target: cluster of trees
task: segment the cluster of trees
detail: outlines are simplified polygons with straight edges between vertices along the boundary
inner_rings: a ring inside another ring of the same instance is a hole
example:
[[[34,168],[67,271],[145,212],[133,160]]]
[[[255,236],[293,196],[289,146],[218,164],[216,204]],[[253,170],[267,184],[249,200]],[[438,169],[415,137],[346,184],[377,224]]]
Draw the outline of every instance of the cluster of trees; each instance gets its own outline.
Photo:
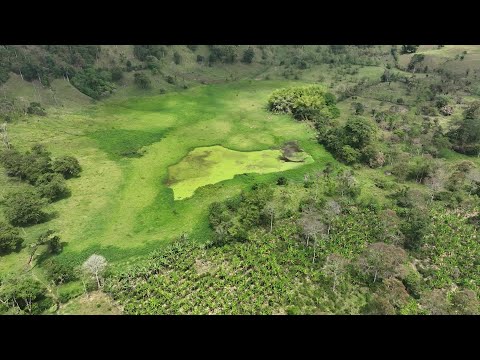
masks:
[[[238,45],[209,45],[210,53],[208,59],[209,64],[212,65],[218,62],[229,64],[232,64],[236,62],[238,57]]]
[[[62,302],[68,301],[68,297],[64,298],[46,284],[30,273],[23,273],[17,274],[11,273],[0,278],[0,314],[41,314],[56,304],[58,310],[58,305]],[[103,256],[94,253],[84,261],[81,265],[76,267],[59,261],[54,257],[49,257],[41,262],[42,267],[45,271],[48,279],[55,285],[63,284],[75,280],[81,280],[86,294],[91,290],[99,290],[103,288],[108,262]],[[39,236],[37,240],[30,245],[30,263],[41,247],[45,250],[37,257],[41,258],[55,254],[61,251],[60,237],[50,230]]]
[[[0,49],[0,84],[8,80],[10,72],[14,72],[27,81],[39,80],[45,86],[49,86],[52,79],[62,77],[69,79],[75,76],[77,70],[92,66],[100,53],[100,47],[95,45],[38,45],[36,51],[32,51],[26,46],[3,45]]]
[[[375,167],[382,166],[385,161],[385,156],[376,141],[376,137],[378,129],[375,123],[367,117],[359,116],[352,116],[347,119],[346,123],[342,126],[337,123],[326,118],[317,118],[315,122],[318,140],[339,159],[348,164],[354,164],[360,162]]]
[[[123,78],[123,68],[116,66],[100,69],[94,67],[102,48],[96,45],[39,45],[32,49],[28,47],[20,46],[5,45],[0,47],[0,84],[8,80],[10,71],[21,76],[23,80],[30,81],[38,80],[44,86],[50,86],[51,81],[56,78],[63,78],[71,83],[81,92],[95,99],[99,99],[109,95],[116,89],[114,84]],[[41,107],[34,106],[30,110],[39,115],[42,111]]]
[[[8,276],[0,279],[0,313],[15,314],[38,314],[47,309],[53,304],[51,299],[47,295],[47,288],[38,280],[31,275],[24,274],[20,276]]]
[[[182,239],[157,252],[144,262],[122,270],[109,279],[107,291],[124,304],[127,314],[206,314],[211,313],[234,314],[271,314],[283,310],[290,314],[332,313],[337,314],[478,314],[480,310],[477,286],[480,277],[474,261],[468,261],[480,255],[480,247],[477,241],[478,226],[469,222],[467,208],[461,213],[446,214],[443,204],[422,206],[423,194],[400,188],[391,189],[392,197],[385,203],[380,203],[363,191],[354,173],[329,164],[319,173],[308,174],[301,183],[278,178],[277,185],[269,184],[255,185],[238,196],[224,202],[211,204],[209,220],[214,236],[212,243],[201,245]],[[259,301],[237,301],[245,297]]]
[[[147,60],[149,56],[158,59],[164,58],[166,55],[168,50],[166,46],[164,45],[134,45],[134,55],[137,59],[141,61],[145,61]]]
[[[325,88],[319,85],[312,85],[308,86],[304,86],[281,89],[274,91],[268,99],[268,109],[273,112],[278,113],[288,113],[298,120],[311,120],[320,116],[328,118],[334,118],[339,116],[339,111],[335,104],[336,100],[334,95],[326,91]]]
[[[88,67],[77,72],[72,79],[72,84],[79,90],[83,93],[95,99],[99,99],[108,96],[114,92],[115,86],[112,82],[112,73],[107,70],[96,69],[92,67]]]
[[[11,191],[4,196],[3,202],[5,206],[5,215],[7,219],[11,224],[24,226],[38,223],[43,221],[47,217],[42,208],[49,202],[53,202],[69,195],[69,190],[66,184],[65,180],[79,175],[81,171],[80,165],[77,159],[71,156],[63,156],[52,159],[51,155],[43,145],[37,144],[32,147],[30,151],[23,153],[13,148],[3,150],[0,154],[0,163],[5,169],[7,176],[15,177],[28,184],[20,189]]]
[[[140,73],[135,73],[134,76],[134,81],[137,86],[141,89],[150,89],[151,87],[151,82],[150,78],[144,73],[142,72]]]
[[[449,132],[448,131],[448,136],[453,145],[453,150],[469,155],[476,155],[480,154],[480,102],[478,101],[471,104],[464,112],[462,117],[453,123]]]

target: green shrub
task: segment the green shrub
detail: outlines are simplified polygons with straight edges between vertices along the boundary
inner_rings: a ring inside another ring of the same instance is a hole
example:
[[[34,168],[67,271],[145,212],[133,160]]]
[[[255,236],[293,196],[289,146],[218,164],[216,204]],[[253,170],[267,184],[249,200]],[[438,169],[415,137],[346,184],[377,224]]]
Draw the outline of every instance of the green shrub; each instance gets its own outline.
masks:
[[[283,186],[288,184],[288,179],[286,177],[282,176],[277,179],[277,185],[279,185]]]
[[[37,224],[45,220],[46,215],[42,208],[47,204],[41,197],[38,192],[33,188],[23,188],[25,189],[13,191],[7,194],[4,199],[4,211],[6,219],[12,224],[22,226]]]
[[[177,65],[181,64],[182,60],[182,59],[181,55],[177,52],[175,52],[173,56],[174,56],[174,63]]]
[[[60,174],[45,174],[39,177],[35,185],[40,195],[48,200],[48,201],[53,202],[69,195],[70,193],[65,181],[64,177]]]
[[[252,63],[253,59],[255,55],[255,53],[252,47],[250,47],[244,51],[242,59],[242,62],[249,64]]]
[[[0,255],[8,253],[14,251],[18,251],[21,247],[21,246],[24,241],[23,237],[20,234],[19,230],[4,222],[0,220]]]
[[[40,103],[36,102],[31,102],[27,109],[27,113],[32,115],[45,116],[47,115],[45,108],[42,107]]]
[[[71,156],[63,156],[55,159],[52,164],[52,169],[54,172],[62,174],[64,177],[66,179],[79,176],[81,171],[81,167],[78,161],[75,157]]]
[[[134,76],[134,81],[137,86],[141,89],[147,89],[151,88],[151,81],[145,73],[135,73]]]
[[[72,83],[78,90],[94,99],[99,99],[108,96],[115,90],[115,86],[111,82],[111,74],[100,70],[89,67],[82,70],[78,71],[72,79]]]
[[[298,120],[303,120],[312,119],[317,116],[321,115],[329,118],[333,118],[332,109],[335,109],[335,105],[331,103],[332,101],[332,96],[328,95],[328,99],[331,105],[327,105],[326,97],[326,91],[324,87],[319,85],[312,85],[308,86],[304,86],[281,89],[274,91],[271,95],[268,101],[268,107],[271,112],[290,113]]]
[[[42,267],[46,272],[47,277],[51,280],[56,284],[63,284],[71,281],[76,279],[76,275],[74,269],[72,265],[63,262],[59,262],[56,258],[50,258],[42,263]]]

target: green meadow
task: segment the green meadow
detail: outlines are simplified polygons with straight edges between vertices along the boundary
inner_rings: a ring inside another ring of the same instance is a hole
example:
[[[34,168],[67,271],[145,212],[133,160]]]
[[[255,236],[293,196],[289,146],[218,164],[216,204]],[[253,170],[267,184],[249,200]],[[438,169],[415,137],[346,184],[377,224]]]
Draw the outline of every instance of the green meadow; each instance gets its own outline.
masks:
[[[271,181],[283,175],[293,181],[302,181],[304,174],[320,169],[325,163],[335,160],[315,140],[315,131],[305,123],[297,122],[287,115],[273,115],[266,110],[267,97],[277,88],[299,85],[291,81],[243,81],[234,83],[203,85],[182,91],[146,97],[116,98],[78,110],[54,110],[45,118],[31,117],[10,127],[11,140],[19,149],[25,149],[38,142],[46,144],[53,155],[71,154],[78,158],[83,168],[81,177],[67,181],[73,193],[68,197],[49,206],[51,221],[24,229],[28,243],[46,229],[56,229],[67,244],[58,259],[80,263],[95,251],[112,262],[146,254],[185,233],[199,241],[204,241],[211,235],[207,220],[208,207],[212,202],[223,200],[236,194],[258,182]],[[304,163],[281,162],[279,149],[284,142],[296,140],[308,156]],[[29,257],[23,249],[19,254],[14,253],[2,258],[1,270],[20,264],[19,257]],[[5,189],[21,185],[2,176],[0,182]]]

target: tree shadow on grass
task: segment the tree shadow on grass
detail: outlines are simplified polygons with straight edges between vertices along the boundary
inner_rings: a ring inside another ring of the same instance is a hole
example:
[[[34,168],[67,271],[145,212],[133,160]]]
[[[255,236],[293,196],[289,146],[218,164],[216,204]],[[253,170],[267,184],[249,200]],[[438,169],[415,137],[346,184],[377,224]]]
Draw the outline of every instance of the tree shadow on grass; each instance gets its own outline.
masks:
[[[41,222],[39,223],[45,223],[57,218],[59,214],[58,211],[51,211],[53,212],[45,213],[45,214]]]
[[[61,248],[58,252],[51,253],[46,250],[45,250],[38,255],[35,259],[35,263],[32,267],[32,269],[36,267],[37,266],[42,266],[43,263],[47,260],[52,257],[54,257],[62,253],[64,249],[68,246],[68,242],[60,242]]]

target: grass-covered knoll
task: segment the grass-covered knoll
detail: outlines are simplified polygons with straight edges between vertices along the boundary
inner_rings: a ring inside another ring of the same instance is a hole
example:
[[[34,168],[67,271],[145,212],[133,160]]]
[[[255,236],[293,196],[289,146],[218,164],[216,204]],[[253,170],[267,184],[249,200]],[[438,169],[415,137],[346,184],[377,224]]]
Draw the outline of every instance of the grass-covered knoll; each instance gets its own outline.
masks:
[[[196,189],[209,184],[213,184],[230,179],[239,174],[256,173],[260,174],[285,171],[313,162],[313,159],[309,156],[302,162],[290,162],[281,160],[281,150],[267,150],[246,152],[242,151],[235,151],[219,146],[197,148],[191,151],[181,162],[170,167],[169,172],[168,184],[174,192],[174,200],[181,200],[191,197],[194,193]]]

